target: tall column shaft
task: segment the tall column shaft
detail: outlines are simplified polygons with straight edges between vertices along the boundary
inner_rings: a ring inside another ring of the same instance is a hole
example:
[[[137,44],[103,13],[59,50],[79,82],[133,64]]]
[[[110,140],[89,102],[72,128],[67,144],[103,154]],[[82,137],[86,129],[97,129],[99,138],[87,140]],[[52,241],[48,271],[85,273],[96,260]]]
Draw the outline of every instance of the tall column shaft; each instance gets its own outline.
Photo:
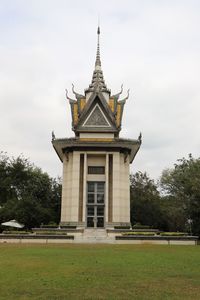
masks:
[[[63,222],[70,221],[71,219],[71,205],[72,187],[71,189],[72,181],[72,172],[73,154],[71,153],[67,153],[69,154],[65,154],[63,158],[63,173],[62,190],[62,194],[61,213],[61,223]]]

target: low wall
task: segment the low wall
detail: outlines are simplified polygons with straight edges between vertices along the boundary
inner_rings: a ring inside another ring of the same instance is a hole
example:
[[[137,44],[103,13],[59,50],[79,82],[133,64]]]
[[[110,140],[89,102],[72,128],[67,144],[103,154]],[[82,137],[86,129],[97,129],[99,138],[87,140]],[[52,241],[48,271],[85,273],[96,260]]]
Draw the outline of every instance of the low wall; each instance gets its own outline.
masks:
[[[75,236],[59,235],[22,235],[0,234],[0,243],[40,243],[44,244],[53,243],[73,243],[74,237]]]
[[[91,237],[87,239],[81,239],[79,235],[42,235],[34,234],[30,235],[26,234],[22,235],[6,234],[0,234],[0,243],[23,243],[21,244],[30,243],[35,243],[48,244],[52,243],[56,244],[65,243],[91,243],[98,244],[96,243],[115,244],[149,244],[172,245],[198,245],[198,237],[194,236],[180,236],[182,237],[174,236],[138,236],[140,235],[132,236],[114,236],[114,234],[111,234],[105,237]]]
[[[196,236],[144,236],[136,235],[134,236],[116,236],[115,238],[118,244],[155,244],[174,245],[197,245],[198,243],[198,237]]]

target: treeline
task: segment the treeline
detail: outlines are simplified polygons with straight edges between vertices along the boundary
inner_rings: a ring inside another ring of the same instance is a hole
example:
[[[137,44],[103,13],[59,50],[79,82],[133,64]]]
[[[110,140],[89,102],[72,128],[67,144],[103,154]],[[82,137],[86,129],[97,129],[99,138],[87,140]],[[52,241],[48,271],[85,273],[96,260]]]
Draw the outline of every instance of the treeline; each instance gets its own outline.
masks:
[[[52,178],[46,173],[42,172],[42,170],[29,162],[30,161],[22,156],[15,158],[9,158],[3,151],[0,154],[0,223],[14,219],[23,224],[24,224],[27,229],[40,226],[42,223],[47,224],[51,222],[59,224],[60,218],[61,188],[61,183],[59,178],[57,179]]]
[[[130,176],[131,210],[131,221],[132,225],[139,224],[166,231],[182,231],[200,235],[200,158],[196,159],[191,155],[187,158],[179,159],[172,169],[163,171],[160,179],[156,182],[145,173],[138,172]],[[61,182],[60,178],[52,178],[46,173],[22,156],[15,158],[9,158],[4,152],[0,152],[0,223],[13,219],[24,224],[27,229],[45,224],[54,223],[59,224],[60,219],[61,199]]]
[[[143,225],[147,225],[151,227],[166,231],[181,231],[193,234],[200,235],[200,158],[195,159],[190,154],[187,159],[185,158],[179,159],[172,169],[165,170],[163,171],[160,179],[156,182],[148,177],[146,173],[137,172],[136,174],[130,176],[131,186],[131,220],[132,224],[138,223]]]

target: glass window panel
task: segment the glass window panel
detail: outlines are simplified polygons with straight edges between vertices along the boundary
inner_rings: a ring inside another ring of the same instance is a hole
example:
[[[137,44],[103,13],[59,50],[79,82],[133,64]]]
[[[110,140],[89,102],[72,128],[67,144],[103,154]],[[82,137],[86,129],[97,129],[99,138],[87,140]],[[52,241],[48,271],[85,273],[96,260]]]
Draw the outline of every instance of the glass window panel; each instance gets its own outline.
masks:
[[[98,206],[97,209],[97,216],[104,216],[104,207],[102,206]]]
[[[104,194],[97,194],[97,203],[104,203]]]
[[[94,203],[95,195],[92,193],[88,193],[88,203]]]
[[[94,216],[94,206],[90,207],[89,205],[87,208],[87,215],[90,216]]]
[[[97,220],[97,227],[104,227],[104,218],[102,217],[98,217]]]
[[[88,174],[105,174],[105,167],[103,166],[88,166]]]
[[[94,192],[95,183],[93,182],[88,182],[88,192]]]
[[[97,182],[97,192],[100,192],[104,193],[104,182]]]
[[[87,227],[94,227],[94,218],[92,217],[88,217],[87,220]]]

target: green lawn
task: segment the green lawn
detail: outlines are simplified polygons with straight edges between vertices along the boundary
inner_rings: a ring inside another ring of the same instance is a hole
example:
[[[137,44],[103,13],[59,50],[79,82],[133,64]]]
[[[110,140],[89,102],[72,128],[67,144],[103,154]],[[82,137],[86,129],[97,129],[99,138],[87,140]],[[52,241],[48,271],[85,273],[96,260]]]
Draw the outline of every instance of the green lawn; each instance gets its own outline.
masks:
[[[200,246],[194,246],[127,245],[24,245],[0,244],[0,299],[12,300],[13,299],[149,299],[171,299],[200,299]]]

